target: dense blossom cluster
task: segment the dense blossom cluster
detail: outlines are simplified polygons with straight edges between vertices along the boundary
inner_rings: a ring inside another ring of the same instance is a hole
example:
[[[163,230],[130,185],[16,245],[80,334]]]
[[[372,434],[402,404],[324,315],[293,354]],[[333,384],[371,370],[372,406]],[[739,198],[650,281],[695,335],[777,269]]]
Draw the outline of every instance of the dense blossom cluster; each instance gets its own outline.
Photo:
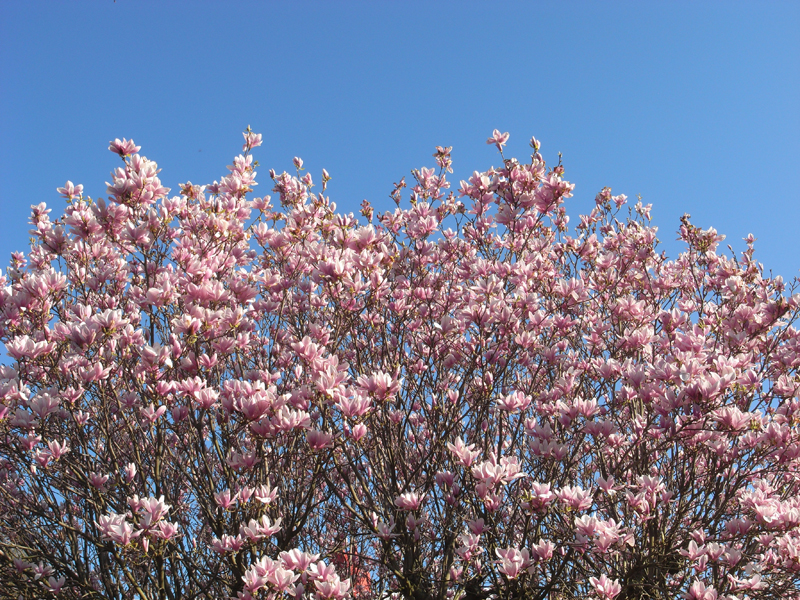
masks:
[[[298,158],[295,174],[270,172],[279,207],[267,196],[255,197],[258,135],[247,129],[244,148],[221,180],[205,187],[186,183],[170,198],[156,167],[131,140],[114,140],[109,148],[123,160],[108,182],[108,199],[90,199],[71,181],[59,190],[68,206],[57,219],[43,203],[33,207],[31,252],[15,254],[0,284],[0,337],[8,355],[0,371],[0,576],[8,596],[116,599],[240,598],[461,600],[527,598],[740,600],[800,598],[800,333],[796,327],[800,297],[778,277],[767,277],[753,257],[753,238],[741,255],[717,252],[722,236],[683,220],[679,231],[686,250],[672,262],[659,253],[647,206],[626,207],[626,198],[602,189],[593,209],[570,230],[564,203],[573,190],[560,163],[548,169],[533,138],[530,162],[503,156],[508,135],[495,131],[488,141],[500,151],[501,166],[477,173],[450,192],[451,148],[436,147],[435,168],[420,168],[390,192],[399,207],[380,215],[365,200],[361,219],[339,213],[325,194],[330,177],[324,170],[320,193]]]

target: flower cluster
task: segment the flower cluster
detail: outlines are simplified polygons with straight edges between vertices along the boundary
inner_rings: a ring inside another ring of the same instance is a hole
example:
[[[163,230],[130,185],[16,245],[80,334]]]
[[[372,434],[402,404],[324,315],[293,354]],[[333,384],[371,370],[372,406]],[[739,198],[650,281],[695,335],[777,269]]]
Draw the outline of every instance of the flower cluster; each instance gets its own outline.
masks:
[[[120,162],[107,184],[107,198],[91,199],[72,181],[57,189],[67,205],[59,217],[44,204],[32,207],[30,252],[16,253],[0,280],[0,336],[8,358],[0,368],[0,578],[10,596],[279,599],[664,598],[727,600],[800,598],[800,295],[779,277],[767,276],[755,258],[753,237],[739,256],[719,250],[722,236],[682,218],[679,235],[686,249],[672,261],[659,252],[649,207],[602,189],[591,212],[571,222],[564,204],[574,192],[561,164],[548,168],[534,137],[530,160],[507,159],[450,189],[452,147],[437,146],[434,166],[416,169],[389,192],[397,207],[382,213],[365,200],[359,218],[338,212],[326,193],[331,176],[322,169],[320,192],[300,157],[292,174],[269,171],[274,198],[254,195],[257,165],[251,153],[263,140],[248,128],[242,149],[224,177],[205,186],[185,182],[173,196],[131,139],[114,140],[109,147]],[[486,142],[502,153],[510,137],[496,129]]]

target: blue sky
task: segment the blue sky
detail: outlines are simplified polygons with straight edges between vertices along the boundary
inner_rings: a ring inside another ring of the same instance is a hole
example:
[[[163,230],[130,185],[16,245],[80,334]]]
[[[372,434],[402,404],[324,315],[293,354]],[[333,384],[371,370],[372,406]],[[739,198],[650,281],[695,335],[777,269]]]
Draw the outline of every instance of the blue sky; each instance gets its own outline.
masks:
[[[739,251],[748,232],[757,236],[757,258],[776,274],[793,278],[800,267],[800,2],[335,2],[180,2],[129,0],[3,1],[0,9],[0,265],[5,266],[11,251],[26,249],[29,206],[43,201],[60,213],[64,206],[55,189],[70,179],[93,197],[101,196],[118,159],[107,150],[109,139],[131,137],[162,167],[161,180],[176,193],[180,182],[207,183],[220,178],[242,146],[241,132],[248,124],[266,140],[255,156],[260,163],[258,195],[269,192],[268,168],[290,171],[292,156],[300,156],[318,181],[323,167],[333,176],[328,191],[341,210],[354,212],[365,197],[379,209],[394,208],[388,196],[393,184],[413,168],[433,165],[434,145],[454,145],[454,182],[499,163],[495,150],[484,142],[494,128],[511,132],[508,154],[527,158],[529,137],[536,135],[550,164],[562,153],[568,179],[576,184],[575,198],[566,205],[575,222],[603,186],[653,204],[653,217],[669,255],[674,256],[680,215],[690,212],[696,225],[716,228]]]

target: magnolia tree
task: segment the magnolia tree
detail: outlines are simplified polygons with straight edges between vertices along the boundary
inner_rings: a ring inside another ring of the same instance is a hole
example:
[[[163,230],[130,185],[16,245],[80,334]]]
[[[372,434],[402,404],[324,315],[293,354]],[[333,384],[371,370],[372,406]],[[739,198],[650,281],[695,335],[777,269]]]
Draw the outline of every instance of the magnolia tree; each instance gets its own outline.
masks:
[[[70,181],[60,190],[68,206],[56,219],[44,204],[33,207],[31,252],[14,254],[0,290],[0,337],[8,353],[0,372],[0,575],[4,597],[161,600],[185,598],[402,599],[800,599],[800,334],[796,328],[800,296],[753,260],[753,238],[742,255],[717,251],[722,236],[681,220],[682,253],[674,262],[659,254],[647,207],[602,189],[591,212],[571,230],[563,203],[573,189],[560,165],[547,169],[534,138],[532,157],[524,163],[502,155],[508,134],[493,133],[502,165],[474,175],[449,192],[450,148],[437,147],[434,168],[415,169],[411,184],[394,184],[395,211],[378,214],[365,201],[360,218],[339,213],[325,193],[330,176],[323,170],[319,194],[297,158],[295,174],[269,172],[277,199],[253,196],[256,174],[251,152],[262,139],[248,129],[243,152],[220,181],[203,187],[187,183],[171,198],[157,177],[158,169],[130,140],[115,140],[109,148],[121,158],[104,199],[89,199]]]

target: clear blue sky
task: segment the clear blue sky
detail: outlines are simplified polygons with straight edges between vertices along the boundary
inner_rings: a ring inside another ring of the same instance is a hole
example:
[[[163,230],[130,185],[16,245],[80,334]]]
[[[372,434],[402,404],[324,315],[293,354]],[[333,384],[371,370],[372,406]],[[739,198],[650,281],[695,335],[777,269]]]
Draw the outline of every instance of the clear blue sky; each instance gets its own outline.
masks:
[[[29,205],[45,201],[59,213],[64,206],[55,189],[70,179],[93,197],[106,194],[104,183],[119,160],[106,149],[111,138],[132,137],[163,168],[162,181],[176,192],[179,182],[208,183],[221,177],[242,145],[241,131],[248,125],[264,135],[265,145],[258,150],[260,195],[269,192],[268,169],[290,170],[292,156],[300,156],[317,180],[324,166],[333,177],[328,192],[341,209],[354,212],[365,197],[380,209],[392,207],[388,195],[393,183],[414,168],[433,165],[434,145],[454,145],[455,182],[499,162],[485,140],[494,128],[510,132],[509,152],[525,159],[531,134],[540,139],[549,163],[562,151],[568,179],[577,185],[569,210],[574,221],[603,186],[653,204],[653,218],[671,256],[680,215],[691,212],[695,224],[718,229],[738,251],[748,232],[757,236],[757,258],[776,273],[793,278],[800,265],[800,2],[398,2],[246,2],[107,0],[79,1],[1,0],[0,19],[0,265],[5,266],[11,251],[27,248]]]

